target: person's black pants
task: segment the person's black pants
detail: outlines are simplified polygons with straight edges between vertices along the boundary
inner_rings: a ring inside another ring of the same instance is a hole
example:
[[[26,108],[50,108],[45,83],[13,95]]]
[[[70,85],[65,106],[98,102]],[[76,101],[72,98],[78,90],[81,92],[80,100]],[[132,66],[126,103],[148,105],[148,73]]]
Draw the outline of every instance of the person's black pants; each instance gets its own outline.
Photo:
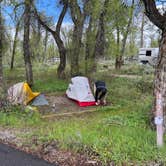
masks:
[[[97,88],[95,94],[95,101],[97,102],[99,100],[103,99],[105,96],[107,92],[107,89],[105,88]]]

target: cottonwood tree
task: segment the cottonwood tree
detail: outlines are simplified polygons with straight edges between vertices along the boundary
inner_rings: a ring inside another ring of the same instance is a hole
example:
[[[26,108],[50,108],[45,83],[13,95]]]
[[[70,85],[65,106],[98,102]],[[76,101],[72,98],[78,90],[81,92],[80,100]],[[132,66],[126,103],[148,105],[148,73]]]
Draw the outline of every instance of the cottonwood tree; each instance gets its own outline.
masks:
[[[82,4],[78,3],[81,2],[76,0],[74,1],[70,1],[69,5],[74,26],[72,41],[72,46],[71,67],[71,75],[77,75],[79,72],[79,63],[80,63],[83,56],[80,54],[83,54],[83,49],[85,52],[84,60],[85,62],[85,74],[89,76],[94,72],[96,71],[98,58],[99,58],[104,56],[105,44],[105,28],[107,12],[107,8],[108,6],[109,0],[102,1],[86,0],[82,1]]]
[[[1,5],[1,0],[0,3],[0,94],[4,93],[3,92],[3,73],[2,58],[2,51],[3,46],[2,43],[3,45],[2,41],[3,43],[2,39],[3,35],[2,29],[3,31],[2,20]],[[0,95],[0,109],[2,106],[2,97],[4,96]]]
[[[56,25],[56,29],[54,30],[50,27],[44,19],[40,16],[39,12],[35,9],[35,15],[39,22],[47,31],[51,33],[57,45],[60,57],[60,63],[58,67],[57,72],[58,78],[64,78],[65,76],[66,59],[66,49],[64,45],[62,38],[61,40],[60,32],[63,20],[67,11],[68,7],[68,0],[61,0],[60,2],[61,6],[62,4],[63,6],[62,10],[58,19],[58,21]]]
[[[94,70],[94,68],[93,67],[97,65],[97,60],[96,62],[95,55],[96,55],[94,49],[95,51],[95,42],[97,38],[96,36],[97,32],[97,28],[99,25],[98,20],[100,15],[100,11],[102,13],[100,9],[101,8],[100,1],[91,0],[90,2],[89,0],[85,13],[86,11],[86,16],[85,25],[86,23],[85,30],[85,64],[85,74],[89,76],[91,75]],[[99,31],[99,28],[98,29]]]
[[[81,6],[77,0],[69,0],[69,6],[72,20],[74,24],[73,34],[72,39],[72,54],[70,60],[71,58],[71,75],[73,76],[79,74],[79,65],[80,53],[82,46],[82,40],[84,24],[85,19],[87,15],[86,10],[87,9],[89,0],[84,0]]]
[[[3,70],[3,66],[2,59],[3,55],[4,39],[4,26],[2,14],[2,1],[0,1],[0,108],[1,110],[4,105],[5,99],[5,89],[4,91],[5,87],[4,85]]]
[[[165,0],[164,1],[162,0],[136,0],[136,1],[138,5],[141,1],[144,5],[145,10],[145,14],[153,24],[157,26],[161,31],[161,37],[159,45],[159,54],[158,61],[156,67],[154,83],[155,83],[154,89],[155,101],[157,97],[157,94],[161,94],[161,102],[160,104],[164,113],[164,116],[166,116],[166,10],[163,8],[162,7],[163,11],[161,12],[157,9],[156,2],[166,2]],[[128,0],[121,0],[124,4],[128,5],[130,1]],[[156,112],[156,100],[155,102],[153,111]],[[166,119],[164,122],[164,126],[166,126]],[[154,117],[155,115],[155,113],[154,112]]]
[[[42,62],[43,61],[46,59],[47,47],[48,43],[48,39],[49,35],[47,29],[45,29],[45,33],[44,42],[44,49]]]
[[[115,67],[116,69],[120,69],[123,63],[124,54],[126,50],[126,45],[128,37],[132,29],[133,11],[134,5],[134,0],[130,1],[131,2],[131,6],[127,6],[127,7],[123,5],[122,4],[120,0],[112,0],[111,2],[111,6],[110,4],[108,10],[108,16],[107,14],[108,19],[108,23],[107,24],[111,26],[111,31],[114,35],[114,41],[116,41],[116,43],[113,50],[115,58]]]
[[[123,59],[125,51],[127,39],[128,38],[128,34],[131,32],[131,28],[133,17],[134,0],[132,0],[132,3],[130,9],[128,6],[128,8],[121,6],[121,3],[120,5],[121,7],[120,8],[126,13],[127,17],[123,15],[120,15],[121,11],[118,14],[120,18],[121,19],[114,18],[116,19],[115,22],[117,34],[117,54],[115,64],[115,68],[117,69],[121,69],[121,67],[123,63]],[[120,36],[122,36],[122,42],[120,42]],[[123,21],[121,23],[117,22],[119,21]]]
[[[100,13],[98,24],[98,28],[97,32],[96,37],[95,47],[93,57],[94,57],[93,61],[94,59],[93,71],[96,72],[97,68],[97,66],[95,62],[96,60],[97,59],[101,57],[104,57],[106,40],[105,37],[105,29],[106,19],[107,15],[108,7],[110,0],[105,0],[103,4],[103,6]]]
[[[23,14],[20,14],[22,15],[18,18],[16,14],[15,15],[15,31],[13,44],[12,53],[10,67],[11,71],[14,67],[14,64],[15,56],[17,45],[17,39],[21,24],[21,23],[23,20]]]
[[[30,42],[31,48],[31,52],[33,60],[36,60],[37,62],[41,62],[43,58],[43,49],[42,36],[43,30],[41,25],[39,21],[34,17],[32,17],[31,22],[31,35]]]
[[[25,7],[24,14],[24,35],[23,44],[24,58],[25,66],[26,74],[26,78],[27,82],[31,87],[33,84],[33,76],[32,65],[31,61],[30,44],[30,26],[31,10],[31,5],[33,1],[34,0],[25,0],[24,3]]]
[[[155,87],[154,91],[155,97],[157,97],[157,93],[160,93],[162,96],[162,107],[164,114],[165,117],[166,115],[166,11],[162,14],[160,13],[156,7],[155,1],[153,0],[142,0],[144,4],[145,8],[145,13],[152,23],[156,25],[162,32],[159,47],[159,55],[158,62],[156,66],[155,79]],[[166,125],[166,121],[164,121],[165,127]]]
[[[85,74],[87,75],[91,74],[91,71],[93,71],[93,66],[96,66],[92,64],[96,63],[95,62],[93,51],[94,45],[94,33],[92,32],[96,31],[94,29],[93,23],[94,19],[91,13],[89,17],[88,27],[86,29],[86,34],[85,49]]]
[[[99,7],[100,2],[98,0],[97,2],[92,0],[90,2],[89,0],[85,13],[86,11],[86,18],[85,25],[86,23],[85,30],[85,63],[85,74],[89,76],[92,74],[93,70],[93,66],[96,66],[96,62],[94,54],[95,42],[97,30],[97,21],[99,17],[99,14],[98,14],[100,11]]]
[[[126,45],[126,49],[125,52],[128,58],[130,58],[131,56],[131,58],[136,55],[138,51],[138,47],[139,47],[136,40],[137,38],[137,33],[139,32],[138,27],[136,27],[134,28],[133,26],[132,30],[129,35],[129,40]]]

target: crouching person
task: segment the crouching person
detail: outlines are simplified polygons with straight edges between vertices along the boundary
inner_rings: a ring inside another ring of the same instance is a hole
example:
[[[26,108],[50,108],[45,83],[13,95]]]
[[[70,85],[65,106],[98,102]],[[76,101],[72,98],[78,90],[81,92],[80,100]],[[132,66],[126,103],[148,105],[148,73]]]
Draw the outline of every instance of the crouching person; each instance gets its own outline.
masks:
[[[103,81],[96,81],[94,85],[95,100],[96,104],[96,105],[103,104],[101,105],[106,105],[106,95],[107,91],[105,82]]]

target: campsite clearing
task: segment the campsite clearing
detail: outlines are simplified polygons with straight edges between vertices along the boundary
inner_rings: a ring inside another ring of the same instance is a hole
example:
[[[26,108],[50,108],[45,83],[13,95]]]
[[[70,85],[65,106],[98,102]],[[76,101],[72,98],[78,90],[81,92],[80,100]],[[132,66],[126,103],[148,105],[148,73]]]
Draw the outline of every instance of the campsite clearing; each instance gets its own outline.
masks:
[[[15,136],[19,141],[15,144],[20,148],[25,149],[34,153],[43,152],[47,153],[39,153],[47,160],[53,162],[58,161],[62,165],[68,161],[70,162],[74,161],[81,161],[86,158],[87,159],[83,161],[101,161],[103,166],[108,164],[120,165],[124,164],[128,165],[144,163],[144,165],[161,164],[166,163],[165,158],[166,151],[165,147],[159,151],[156,147],[156,133],[150,127],[150,123],[149,114],[151,106],[152,96],[152,82],[151,76],[146,75],[139,79],[112,77],[109,72],[105,72],[95,77],[106,81],[108,89],[107,102],[112,104],[104,107],[95,106],[94,109],[97,109],[93,112],[80,114],[73,114],[70,116],[59,116],[51,118],[41,118],[41,114],[37,112],[32,112],[24,111],[24,107],[18,106],[12,107],[12,111],[6,113],[4,112],[0,112],[0,123],[6,130],[15,131]],[[93,111],[92,107],[80,107],[74,102],[66,98],[65,93],[69,80],[58,80],[54,75],[54,71],[52,70],[49,72],[45,72],[38,74],[33,91],[41,92],[45,94],[47,100],[51,103],[49,107],[38,107],[44,116],[52,114],[62,114],[70,112]],[[58,108],[53,112],[52,107],[53,105]],[[21,77],[17,73],[16,79]],[[71,155],[75,158],[71,161]],[[44,151],[42,147],[47,147]],[[55,149],[54,153],[51,149]],[[82,155],[85,157],[77,157]],[[99,164],[97,162],[93,165]]]
[[[64,93],[64,95],[59,95],[51,93],[51,94],[52,95],[48,94],[45,95],[47,100],[49,103],[49,105],[43,106],[38,107],[39,110],[41,114],[45,116],[45,117],[49,117],[51,115],[64,116],[62,115],[66,116],[83,112],[84,111],[96,110],[97,108],[96,106],[86,107],[81,107],[74,101],[68,98],[67,97]]]

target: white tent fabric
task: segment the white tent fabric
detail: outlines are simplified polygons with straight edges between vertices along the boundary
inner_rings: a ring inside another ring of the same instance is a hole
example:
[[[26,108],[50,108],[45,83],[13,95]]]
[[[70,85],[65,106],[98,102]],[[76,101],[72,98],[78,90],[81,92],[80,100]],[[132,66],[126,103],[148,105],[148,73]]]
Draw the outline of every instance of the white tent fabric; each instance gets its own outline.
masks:
[[[79,76],[75,77],[74,76],[71,80],[71,83],[70,83],[68,88],[66,92],[66,93],[68,97],[69,98],[77,101],[80,106],[86,106],[95,105],[95,101],[94,97],[90,88],[89,82],[87,77]]]
[[[24,82],[19,82],[21,83],[18,83],[14,85],[8,89],[8,98],[9,102],[11,102],[13,104],[22,104],[25,99],[24,95],[23,94],[23,90]]]

